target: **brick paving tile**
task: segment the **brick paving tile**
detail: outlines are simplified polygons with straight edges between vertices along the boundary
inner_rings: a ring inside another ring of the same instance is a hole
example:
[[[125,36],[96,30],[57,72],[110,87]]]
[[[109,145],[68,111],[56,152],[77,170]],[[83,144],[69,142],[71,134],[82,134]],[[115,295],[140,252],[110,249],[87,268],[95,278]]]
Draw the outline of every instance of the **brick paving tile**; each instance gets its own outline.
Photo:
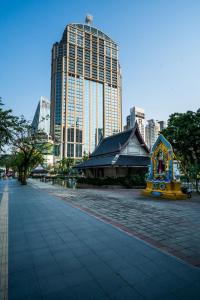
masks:
[[[38,187],[60,197],[71,204],[99,217],[113,224],[130,233],[151,243],[155,246],[172,254],[200,268],[200,222],[199,218],[200,210],[200,196],[196,195],[193,199],[181,201],[175,201],[152,199],[147,199],[143,197],[140,190],[97,190],[93,189],[77,190],[67,189],[54,185],[37,181],[32,181],[33,184]]]

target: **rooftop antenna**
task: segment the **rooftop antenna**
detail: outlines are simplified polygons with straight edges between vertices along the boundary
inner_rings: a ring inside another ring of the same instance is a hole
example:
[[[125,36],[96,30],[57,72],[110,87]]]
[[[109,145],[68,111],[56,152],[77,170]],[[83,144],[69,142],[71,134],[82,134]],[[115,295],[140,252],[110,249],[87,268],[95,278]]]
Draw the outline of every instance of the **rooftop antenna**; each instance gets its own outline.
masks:
[[[90,26],[91,26],[91,25],[93,21],[93,16],[88,14],[87,16],[86,14],[85,23]]]

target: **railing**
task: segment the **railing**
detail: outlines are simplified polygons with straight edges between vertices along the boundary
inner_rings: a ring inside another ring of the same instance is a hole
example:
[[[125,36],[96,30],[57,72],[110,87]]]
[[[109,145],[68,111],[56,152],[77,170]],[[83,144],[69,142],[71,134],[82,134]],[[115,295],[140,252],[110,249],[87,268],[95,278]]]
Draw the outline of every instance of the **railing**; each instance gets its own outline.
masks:
[[[34,178],[36,178],[43,182],[49,182],[53,184],[51,185],[57,185],[62,186],[68,188],[73,188],[73,189],[77,188],[77,177],[70,176],[66,176],[65,178],[54,177],[48,176],[40,176],[36,177]],[[187,182],[183,181],[181,184],[182,187],[185,188],[190,192],[196,192],[196,183],[194,182]],[[200,191],[200,181],[198,184],[198,191]]]
[[[196,184],[195,182],[182,182],[182,187],[187,188],[188,191],[192,192],[196,192],[197,191]],[[200,181],[198,184],[198,191],[200,191]]]
[[[52,177],[44,177],[40,178],[40,181],[45,182],[51,182],[53,186],[54,185],[59,185],[67,188],[71,188],[75,189],[77,185],[77,181],[75,177],[67,177],[63,179],[62,178]]]

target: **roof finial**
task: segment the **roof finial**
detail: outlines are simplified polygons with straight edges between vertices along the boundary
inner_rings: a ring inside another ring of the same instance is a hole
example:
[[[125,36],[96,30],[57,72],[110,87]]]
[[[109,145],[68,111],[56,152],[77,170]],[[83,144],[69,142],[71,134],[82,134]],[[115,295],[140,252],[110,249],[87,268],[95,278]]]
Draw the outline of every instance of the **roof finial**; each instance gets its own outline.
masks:
[[[85,19],[85,23],[90,26],[91,26],[91,25],[93,21],[93,16],[89,14],[87,14]]]

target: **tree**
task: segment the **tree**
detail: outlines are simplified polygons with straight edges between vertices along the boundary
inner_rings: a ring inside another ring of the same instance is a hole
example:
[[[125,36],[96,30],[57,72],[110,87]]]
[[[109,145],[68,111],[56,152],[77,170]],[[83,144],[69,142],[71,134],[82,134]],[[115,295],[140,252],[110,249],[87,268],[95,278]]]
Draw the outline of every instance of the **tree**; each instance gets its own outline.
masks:
[[[22,185],[27,185],[27,178],[32,169],[38,165],[38,164],[42,164],[44,160],[44,156],[52,145],[47,142],[47,138],[44,132],[40,131],[34,132],[33,133],[32,128],[28,122],[22,118],[21,118],[19,123],[20,125],[17,132],[14,140],[13,141],[13,158],[14,156],[13,167],[18,171],[18,178]]]
[[[85,161],[87,161],[89,158],[89,154],[85,151],[84,151],[82,160]]]
[[[5,168],[5,173],[7,174],[10,168],[12,168],[13,162],[13,158],[11,154],[3,154],[2,156],[1,154],[0,161],[0,166]]]
[[[12,110],[5,110],[4,111],[3,106],[4,105],[0,96],[0,152],[2,152],[5,145],[10,143],[10,142],[13,138],[15,134],[16,130],[18,130],[18,121],[19,121],[18,117],[12,115]]]
[[[195,180],[197,189],[198,191],[198,183],[200,171],[200,109],[198,109],[197,112],[188,111],[185,113],[175,113],[170,115],[167,128],[162,131],[162,134],[169,140],[173,147],[175,154],[180,161],[184,172],[188,177]]]
[[[59,163],[59,171],[64,174],[69,174],[71,170],[73,165],[74,165],[74,159],[72,158],[63,158]]]

